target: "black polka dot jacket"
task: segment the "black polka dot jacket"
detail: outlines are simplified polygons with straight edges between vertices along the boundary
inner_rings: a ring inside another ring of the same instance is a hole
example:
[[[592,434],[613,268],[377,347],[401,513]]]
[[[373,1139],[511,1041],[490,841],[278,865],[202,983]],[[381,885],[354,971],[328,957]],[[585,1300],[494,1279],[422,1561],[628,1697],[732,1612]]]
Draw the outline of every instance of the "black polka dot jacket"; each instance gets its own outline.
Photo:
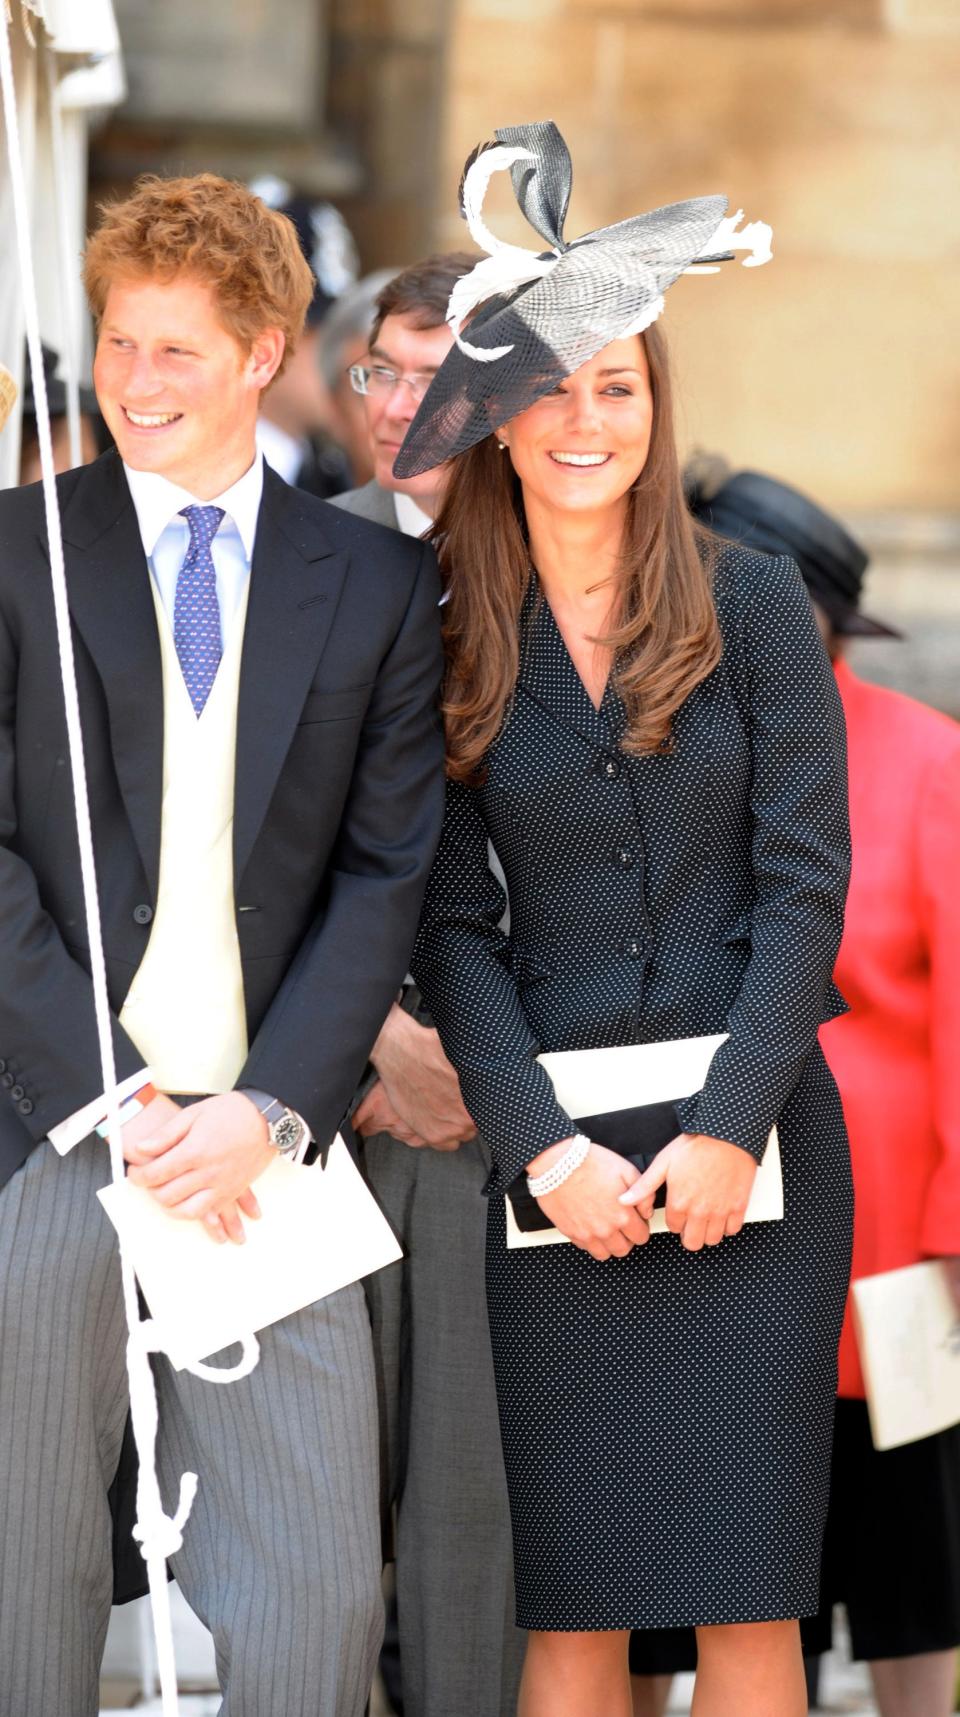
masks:
[[[444,824],[411,967],[495,1164],[491,1185],[503,1190],[538,1152],[575,1131],[535,1058],[539,1052],[730,1032],[714,1059],[702,1092],[679,1105],[683,1127],[735,1142],[757,1158],[816,1045],[819,1023],[845,1009],[830,979],[841,935],[849,856],[844,724],[836,684],[795,563],[736,548],[723,553],[714,589],[724,644],[722,660],[677,712],[672,750],[634,759],[621,750],[624,708],[609,686],[599,712],[590,701],[545,601],[534,588],[524,611],[520,674],[512,705],[479,788],[448,781]],[[499,929],[505,894],[488,867],[488,838],[502,862],[509,894],[510,933]]]

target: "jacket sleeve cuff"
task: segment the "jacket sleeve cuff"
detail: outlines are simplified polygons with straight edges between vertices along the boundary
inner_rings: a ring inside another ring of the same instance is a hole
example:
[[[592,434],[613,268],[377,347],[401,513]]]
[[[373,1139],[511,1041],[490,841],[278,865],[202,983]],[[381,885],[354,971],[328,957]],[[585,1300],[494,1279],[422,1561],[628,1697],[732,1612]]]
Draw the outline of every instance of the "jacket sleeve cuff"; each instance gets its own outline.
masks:
[[[676,1105],[678,1118],[683,1131],[727,1141],[743,1149],[759,1163],[763,1158],[773,1123],[758,1119],[755,1112],[747,1113],[738,1109],[736,1103],[728,1099],[718,1100],[704,1090],[682,1100]],[[751,1103],[751,1112],[756,1107]]]
[[[541,1152],[577,1132],[577,1125],[556,1101],[550,1078],[532,1057],[526,1068],[511,1067],[502,1071],[459,1067],[458,1072],[465,1106],[476,1122],[479,1134],[490,1148],[494,1167],[485,1190],[502,1194]]]

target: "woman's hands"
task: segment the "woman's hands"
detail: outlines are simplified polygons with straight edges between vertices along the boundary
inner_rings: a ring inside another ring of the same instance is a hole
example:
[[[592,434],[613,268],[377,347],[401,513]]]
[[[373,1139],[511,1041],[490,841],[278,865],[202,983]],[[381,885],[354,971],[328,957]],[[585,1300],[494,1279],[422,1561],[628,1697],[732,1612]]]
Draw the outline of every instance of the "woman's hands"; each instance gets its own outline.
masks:
[[[623,1158],[594,1142],[585,1160],[554,1192],[545,1195],[537,1201],[554,1226],[577,1246],[601,1262],[615,1256],[626,1256],[634,1245],[644,1245],[649,1238],[648,1224],[644,1215],[619,1203],[619,1196],[639,1178],[636,1169]],[[565,1140],[551,1147],[528,1165],[528,1174],[544,1173],[562,1156],[571,1140]]]
[[[742,1226],[758,1164],[742,1147],[704,1135],[682,1134],[661,1150],[649,1168],[620,1195],[621,1205],[638,1210],[647,1221],[652,1214],[655,1193],[662,1184],[667,1186],[666,1222],[669,1229],[680,1236],[685,1249],[694,1251],[717,1244],[725,1237],[737,1234]]]

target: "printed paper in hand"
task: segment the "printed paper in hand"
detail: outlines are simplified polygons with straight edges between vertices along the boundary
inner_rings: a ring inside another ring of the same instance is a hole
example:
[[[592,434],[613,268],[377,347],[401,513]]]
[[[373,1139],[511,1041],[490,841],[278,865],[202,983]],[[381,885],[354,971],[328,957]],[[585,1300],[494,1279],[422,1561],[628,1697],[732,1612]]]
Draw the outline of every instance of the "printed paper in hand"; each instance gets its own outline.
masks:
[[[150,1193],[126,1180],[97,1194],[131,1259],[164,1347],[176,1369],[198,1362],[401,1257],[401,1248],[338,1134],[329,1152],[326,1167],[298,1165],[278,1158],[254,1184],[262,1215],[259,1221],[243,1218],[247,1240],[243,1246],[213,1242],[200,1223],[171,1217]]]
[[[865,1378],[873,1442],[878,1450],[890,1449],[934,1434],[960,1422],[960,1320],[942,1265],[931,1260],[858,1280],[853,1283],[853,1299],[860,1354]]]
[[[549,1053],[538,1058],[553,1082],[558,1102],[573,1119],[633,1108],[645,1104],[675,1101],[702,1089],[712,1058],[728,1033],[655,1043]],[[781,1163],[777,1130],[773,1129],[755,1179],[745,1221],[782,1220],[784,1208]],[[506,1199],[507,1249],[570,1242],[555,1228],[524,1232],[518,1227],[510,1201]],[[651,1234],[668,1233],[664,1208],[656,1208],[650,1222]]]

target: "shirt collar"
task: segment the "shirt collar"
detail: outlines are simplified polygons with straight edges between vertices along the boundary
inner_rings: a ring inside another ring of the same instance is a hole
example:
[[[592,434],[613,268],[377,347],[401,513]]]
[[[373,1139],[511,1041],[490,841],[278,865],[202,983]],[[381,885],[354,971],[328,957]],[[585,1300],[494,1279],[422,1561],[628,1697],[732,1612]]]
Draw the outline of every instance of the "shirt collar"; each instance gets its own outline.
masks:
[[[257,521],[263,488],[263,457],[258,451],[247,472],[221,494],[204,503],[185,489],[159,474],[135,470],[124,463],[124,470],[135,510],[145,553],[148,559],[152,557],[162,533],[186,505],[217,505],[231,518],[239,534],[248,564],[252,560]]]
[[[433,520],[410,495],[395,490],[393,495],[398,527],[404,534],[420,537],[432,526]]]

